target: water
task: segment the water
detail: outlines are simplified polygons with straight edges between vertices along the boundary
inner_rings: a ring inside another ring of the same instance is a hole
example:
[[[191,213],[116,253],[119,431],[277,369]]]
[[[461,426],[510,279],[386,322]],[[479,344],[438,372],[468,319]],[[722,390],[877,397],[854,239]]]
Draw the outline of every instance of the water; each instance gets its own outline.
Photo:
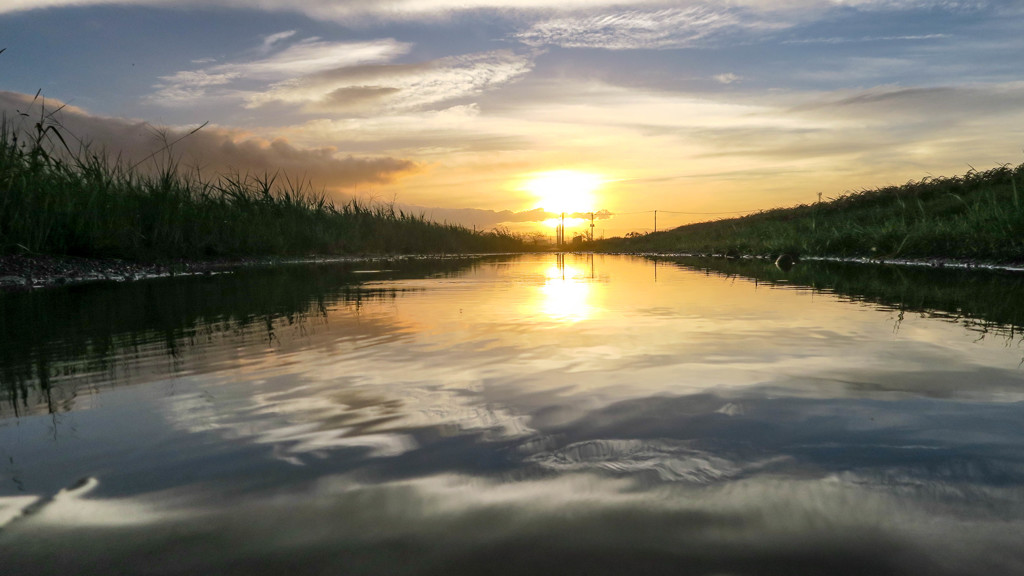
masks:
[[[1024,322],[1024,277],[1016,274],[804,263],[787,273],[760,261],[662,260],[620,256],[532,256],[284,267],[227,275],[4,294],[0,354],[0,574],[1023,574],[1024,559],[1024,349],[1017,331]]]

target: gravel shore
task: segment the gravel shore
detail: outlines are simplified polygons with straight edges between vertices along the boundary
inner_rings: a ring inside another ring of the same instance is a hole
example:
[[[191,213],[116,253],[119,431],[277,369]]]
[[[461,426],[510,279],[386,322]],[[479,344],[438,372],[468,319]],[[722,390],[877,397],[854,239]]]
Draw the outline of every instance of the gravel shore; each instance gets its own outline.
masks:
[[[131,281],[163,277],[208,274],[229,272],[247,266],[261,266],[292,263],[318,263],[421,258],[426,256],[350,256],[320,257],[223,259],[206,261],[180,260],[145,263],[115,259],[100,259],[65,256],[37,255],[0,255],[0,292],[13,291],[98,281]],[[1024,264],[1000,265],[950,260],[915,260],[848,258],[804,257],[803,260],[816,260],[946,268],[989,269],[1024,272]],[[647,254],[660,257],[691,256],[682,254]]]
[[[244,258],[208,260],[177,260],[149,263],[112,259],[103,259],[46,255],[0,255],[0,292],[5,292],[99,281],[114,281],[121,282],[173,276],[204,275],[229,272],[245,267],[290,264],[314,264],[354,262],[389,261],[425,258],[472,258],[480,255],[366,255]]]
[[[152,278],[186,275],[208,274],[227,271],[243,266],[257,264],[272,264],[276,260],[264,259],[197,261],[167,261],[155,263],[144,263],[112,259],[98,259],[67,256],[33,255],[0,255],[0,291],[20,290],[97,281],[133,281]]]

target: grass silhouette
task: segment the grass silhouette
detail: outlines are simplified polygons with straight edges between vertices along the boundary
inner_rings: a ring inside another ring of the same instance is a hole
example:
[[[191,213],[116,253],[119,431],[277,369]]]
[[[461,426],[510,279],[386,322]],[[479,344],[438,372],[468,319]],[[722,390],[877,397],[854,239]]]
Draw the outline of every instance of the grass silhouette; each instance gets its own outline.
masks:
[[[508,252],[528,249],[522,237],[503,228],[480,233],[457,225],[431,222],[422,215],[404,212],[391,203],[367,203],[354,200],[337,205],[308,181],[275,174],[221,174],[209,179],[197,170],[184,170],[169,152],[173,141],[145,161],[156,170],[141,170],[139,161],[132,165],[93,151],[67,134],[57,119],[60,108],[47,111],[44,102],[37,116],[4,117],[0,123],[0,250],[4,253],[33,253],[133,259],[138,260],[322,254],[426,254]]]

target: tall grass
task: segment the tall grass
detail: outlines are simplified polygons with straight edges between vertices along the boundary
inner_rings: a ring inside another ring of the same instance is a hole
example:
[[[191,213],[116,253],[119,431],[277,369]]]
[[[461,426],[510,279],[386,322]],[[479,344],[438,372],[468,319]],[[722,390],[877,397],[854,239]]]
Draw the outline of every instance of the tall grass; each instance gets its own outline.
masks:
[[[786,253],[839,257],[938,258],[972,259],[999,262],[1024,262],[1024,211],[1020,196],[1024,180],[1024,163],[1018,166],[1004,165],[981,172],[972,169],[962,176],[923,179],[902,185],[849,193],[826,202],[770,210],[739,218],[694,224],[659,233],[628,239],[611,239],[600,245],[603,250],[615,250],[758,255]]]
[[[309,182],[270,174],[224,174],[209,178],[197,170],[183,170],[168,151],[142,168],[115,160],[75,143],[54,119],[53,112],[43,112],[37,117],[4,117],[0,123],[0,251],[140,259],[201,258],[259,255],[506,252],[527,249],[524,239],[504,229],[478,233],[456,225],[430,222],[424,216],[397,210],[393,204],[370,204],[353,200],[338,206]]]

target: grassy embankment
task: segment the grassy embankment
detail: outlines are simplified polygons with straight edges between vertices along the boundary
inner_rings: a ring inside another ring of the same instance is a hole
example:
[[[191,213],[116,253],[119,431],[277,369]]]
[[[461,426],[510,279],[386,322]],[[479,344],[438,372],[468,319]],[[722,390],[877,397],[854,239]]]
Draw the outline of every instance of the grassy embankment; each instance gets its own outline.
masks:
[[[972,170],[961,176],[926,179],[901,185],[850,193],[826,202],[765,211],[743,217],[695,224],[633,238],[613,238],[597,244],[602,251],[631,251],[712,254],[768,255],[786,253],[808,256],[863,257],[921,259],[943,258],[1007,263],[1024,261],[1024,163],[1016,167],[1005,165],[982,172]]]
[[[476,232],[457,225],[433,223],[421,215],[405,213],[388,204],[370,205],[353,200],[338,207],[308,182],[271,175],[221,175],[209,180],[196,171],[182,171],[166,149],[163,162],[149,161],[157,169],[145,171],[123,162],[112,162],[84,146],[76,153],[50,115],[34,119],[5,117],[0,128],[0,252],[50,254],[146,260],[256,256],[367,254],[428,254],[520,251],[528,248],[522,237],[503,230]]]

